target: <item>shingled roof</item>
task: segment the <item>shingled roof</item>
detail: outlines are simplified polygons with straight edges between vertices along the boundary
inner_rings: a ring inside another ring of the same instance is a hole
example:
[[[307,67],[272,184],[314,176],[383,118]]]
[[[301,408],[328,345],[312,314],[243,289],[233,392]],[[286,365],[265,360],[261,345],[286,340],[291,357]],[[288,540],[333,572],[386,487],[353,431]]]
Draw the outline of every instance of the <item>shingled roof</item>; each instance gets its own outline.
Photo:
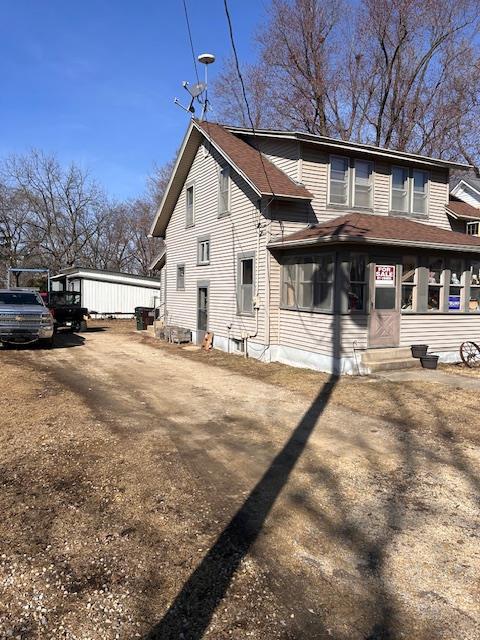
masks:
[[[261,195],[308,200],[313,199],[313,195],[302,185],[294,181],[267,158],[252,146],[237,136],[233,134],[221,125],[213,123],[195,121],[195,125],[218,147],[220,152],[229,159],[234,167],[240,171],[244,176]]]
[[[472,206],[467,203],[457,200],[451,199],[446,207],[447,213],[451,214],[455,218],[463,220],[480,220],[480,209],[476,208]]]
[[[342,242],[367,243],[388,245],[393,244],[398,245],[437,248],[455,250],[476,251],[480,252],[480,237],[471,236],[466,234],[443,229],[435,226],[418,222],[401,217],[356,213],[349,213],[330,221],[306,228],[285,237],[281,240],[272,241],[268,246],[272,248],[284,248],[321,243],[337,243]]]

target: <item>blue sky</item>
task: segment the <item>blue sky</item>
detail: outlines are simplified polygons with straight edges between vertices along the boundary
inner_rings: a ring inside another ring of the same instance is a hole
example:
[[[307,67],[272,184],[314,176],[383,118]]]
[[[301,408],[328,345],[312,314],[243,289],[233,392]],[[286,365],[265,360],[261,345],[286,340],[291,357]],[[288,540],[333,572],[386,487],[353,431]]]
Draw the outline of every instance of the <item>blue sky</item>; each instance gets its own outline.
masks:
[[[181,86],[181,80],[194,80],[193,62],[187,36],[182,0],[14,0],[1,0],[0,5],[0,156],[28,151],[32,147],[55,153],[62,162],[74,161],[89,170],[114,198],[127,198],[143,192],[146,177],[155,163],[162,164],[175,154],[188,123],[188,115],[173,104],[175,95],[185,101],[188,96]],[[214,52],[218,62],[210,69],[212,78],[231,51],[222,0],[187,0],[196,53]],[[254,0],[229,0],[236,36],[236,40],[241,62],[252,58],[252,35],[264,11],[262,3]]]

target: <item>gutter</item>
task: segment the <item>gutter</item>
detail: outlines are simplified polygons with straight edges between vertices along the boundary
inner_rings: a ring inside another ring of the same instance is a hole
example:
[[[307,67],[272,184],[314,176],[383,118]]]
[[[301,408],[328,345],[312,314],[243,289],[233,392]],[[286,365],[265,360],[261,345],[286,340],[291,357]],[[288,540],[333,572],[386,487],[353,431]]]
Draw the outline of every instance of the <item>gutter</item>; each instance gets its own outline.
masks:
[[[403,247],[428,248],[442,250],[464,252],[480,253],[480,245],[451,245],[438,243],[391,239],[385,238],[363,238],[344,235],[334,236],[336,237],[329,236],[322,238],[316,238],[278,242],[270,242],[267,246],[268,249],[278,249],[331,244],[347,244],[388,245]]]

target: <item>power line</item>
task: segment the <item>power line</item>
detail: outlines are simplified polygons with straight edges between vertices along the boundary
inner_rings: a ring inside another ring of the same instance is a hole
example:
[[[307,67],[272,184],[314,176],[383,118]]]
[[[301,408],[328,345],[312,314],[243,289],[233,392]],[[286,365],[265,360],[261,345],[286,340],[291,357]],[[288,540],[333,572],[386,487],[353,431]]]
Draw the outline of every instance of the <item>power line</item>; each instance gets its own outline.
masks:
[[[186,2],[186,0],[183,0],[183,4],[186,22],[191,51],[194,65],[197,82],[198,84],[200,83],[197,64],[197,60],[195,54],[190,24]]]
[[[236,70],[240,81],[244,101],[246,106],[248,118],[250,123],[255,143],[255,147],[259,154],[265,176],[272,194],[272,198],[267,205],[268,206],[272,200],[276,197],[265,166],[263,156],[260,149],[251,112],[244,81],[240,68],[238,56],[234,38],[232,22],[228,6],[227,0],[224,0],[224,5],[229,31],[229,35],[233,53]]]

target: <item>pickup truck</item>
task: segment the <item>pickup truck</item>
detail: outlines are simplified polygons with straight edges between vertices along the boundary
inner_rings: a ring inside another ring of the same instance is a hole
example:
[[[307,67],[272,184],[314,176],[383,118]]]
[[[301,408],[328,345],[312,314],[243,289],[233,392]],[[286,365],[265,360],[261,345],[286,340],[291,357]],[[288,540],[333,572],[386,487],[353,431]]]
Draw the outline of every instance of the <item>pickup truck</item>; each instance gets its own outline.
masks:
[[[0,342],[5,346],[12,344],[32,344],[37,342],[48,347],[53,347],[54,321],[50,312],[45,306],[41,297],[36,291],[29,289],[0,289]]]

